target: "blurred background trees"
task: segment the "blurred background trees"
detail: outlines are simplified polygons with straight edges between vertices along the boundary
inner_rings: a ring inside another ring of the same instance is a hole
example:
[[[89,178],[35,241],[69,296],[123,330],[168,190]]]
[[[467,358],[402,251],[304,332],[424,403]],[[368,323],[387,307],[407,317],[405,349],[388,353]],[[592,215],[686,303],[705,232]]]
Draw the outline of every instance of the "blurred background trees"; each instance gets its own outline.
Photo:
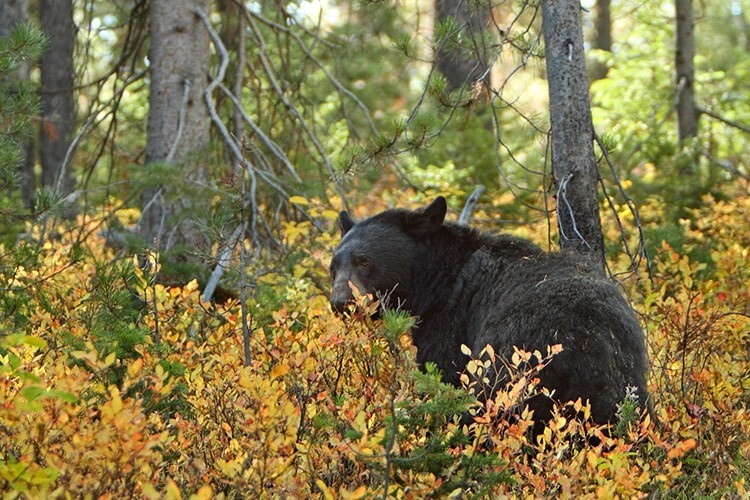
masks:
[[[164,272],[179,281],[197,272],[204,281],[220,255],[245,240],[255,253],[286,251],[283,232],[286,221],[306,221],[319,229],[325,226],[302,202],[313,198],[334,209],[360,205],[372,192],[380,196],[399,189],[448,194],[457,210],[477,183],[487,187],[484,205],[508,220],[549,219],[554,226],[559,184],[554,182],[541,4],[458,0],[394,3],[350,1],[272,2],[207,1],[41,2],[5,2],[2,30],[6,40],[14,24],[27,20],[41,28],[50,43],[42,57],[26,57],[3,70],[3,90],[10,100],[18,87],[38,86],[42,110],[27,112],[38,133],[10,134],[20,155],[12,163],[15,187],[0,194],[17,216],[2,233],[11,242],[24,228],[18,221],[78,213],[102,213],[112,243],[136,250],[148,247],[164,252],[164,260],[182,264]],[[590,95],[597,146],[589,156],[598,163],[598,200],[622,222],[622,236],[605,240],[610,259],[625,247],[636,257],[643,252],[633,201],[660,200],[671,215],[659,235],[680,243],[679,220],[709,192],[720,197],[724,186],[747,178],[750,55],[747,1],[667,4],[649,1],[633,6],[623,2],[602,0],[584,5],[581,17],[591,81]],[[136,219],[116,216],[125,208],[138,211]]]

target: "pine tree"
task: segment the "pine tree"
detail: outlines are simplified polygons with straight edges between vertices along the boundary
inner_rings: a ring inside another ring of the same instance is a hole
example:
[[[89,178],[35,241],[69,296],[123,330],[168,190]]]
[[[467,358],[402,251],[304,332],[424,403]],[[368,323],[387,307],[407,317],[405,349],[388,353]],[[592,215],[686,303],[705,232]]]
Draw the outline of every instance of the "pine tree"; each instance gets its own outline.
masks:
[[[40,113],[40,100],[35,88],[30,80],[20,80],[15,77],[20,67],[28,62],[37,60],[43,51],[46,43],[45,37],[39,29],[28,23],[20,23],[15,25],[8,36],[0,38],[0,194],[0,227],[3,227],[3,236],[10,236],[4,228],[12,229],[12,223],[28,212],[23,206],[19,190],[20,178],[20,170],[23,166],[25,145],[32,136],[33,132],[31,117]]]

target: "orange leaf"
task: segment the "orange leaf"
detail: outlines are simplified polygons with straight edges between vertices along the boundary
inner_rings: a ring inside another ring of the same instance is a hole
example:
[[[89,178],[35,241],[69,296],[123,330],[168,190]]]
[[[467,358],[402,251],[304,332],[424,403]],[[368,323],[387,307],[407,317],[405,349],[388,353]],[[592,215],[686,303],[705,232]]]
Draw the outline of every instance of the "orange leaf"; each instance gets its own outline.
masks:
[[[287,374],[290,370],[290,369],[289,365],[285,365],[279,364],[275,366],[274,366],[271,371],[271,379],[273,380],[279,377]]]
[[[697,447],[697,441],[693,438],[689,438],[679,443],[675,448],[668,451],[667,456],[671,459],[680,458],[690,451]]]

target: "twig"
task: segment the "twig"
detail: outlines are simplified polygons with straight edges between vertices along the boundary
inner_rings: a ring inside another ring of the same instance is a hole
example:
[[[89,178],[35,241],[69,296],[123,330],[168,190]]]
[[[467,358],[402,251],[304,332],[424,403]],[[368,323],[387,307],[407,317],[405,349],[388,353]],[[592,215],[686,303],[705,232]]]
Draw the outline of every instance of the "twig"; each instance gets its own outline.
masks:
[[[696,111],[700,114],[704,114],[713,118],[731,127],[736,128],[746,133],[750,133],[750,127],[743,125],[725,118],[710,111],[706,109],[701,108],[697,108]]]
[[[334,77],[323,63],[314,55],[297,34],[287,28],[264,17],[258,13],[245,9],[247,16],[252,16],[267,25],[283,32],[292,37],[303,52],[323,73],[332,85],[341,93],[353,101],[362,112],[372,132],[377,134],[377,130],[368,109],[360,99],[343,85]],[[318,36],[316,40],[322,41]]]
[[[238,98],[227,88],[219,82],[218,86],[233,103],[237,111],[243,119],[253,131],[274,154],[286,167],[290,171],[296,182],[303,182],[296,172],[293,166],[279,146],[262,131],[243,108]]]
[[[309,125],[302,115],[297,109],[292,102],[288,100],[278,82],[271,62],[268,58],[267,51],[267,46],[264,38],[257,26],[252,16],[249,16],[250,27],[254,34],[259,45],[259,49],[258,53],[261,64],[268,78],[271,85],[289,113],[293,115],[304,130],[324,163],[340,197],[344,208],[348,210],[348,204],[346,194],[341,183],[337,180],[334,168],[329,159],[327,154]]]
[[[478,185],[467,199],[458,221],[458,224],[464,226],[468,225],[472,215],[477,203],[485,190],[485,187],[482,185]]]
[[[178,115],[178,127],[169,151],[166,158],[166,162],[168,163],[172,162],[184,129],[185,117],[191,83],[189,79],[185,79],[183,83],[183,93],[180,107]]]
[[[572,238],[566,235],[560,211],[559,210],[561,200],[567,209],[567,210],[573,232],[577,237],[589,250],[593,250],[590,245],[583,236],[578,229],[572,207],[567,198],[567,185],[573,177],[573,173],[568,173],[564,178],[560,180],[557,193],[558,207],[558,217],[560,233],[563,240],[572,240]]]
[[[217,263],[206,284],[201,299],[202,302],[209,302],[225,271],[229,267],[232,252],[236,245],[240,240],[246,229],[246,223],[242,222],[235,230],[228,240],[226,245],[221,251],[217,259]]]
[[[63,161],[60,167],[59,176],[55,188],[58,193],[61,185],[60,179],[63,177],[64,172],[67,168],[74,150],[82,139],[89,131],[102,122],[115,111],[112,111],[99,118],[100,113],[108,106],[102,105],[99,109],[93,110],[87,114],[88,118],[77,134],[74,137],[69,146]],[[147,69],[143,69],[133,76],[133,78],[123,84],[119,90],[115,92],[111,99],[114,100],[120,97],[128,89],[129,85],[145,76]]]
[[[706,151],[700,151],[700,154],[711,162],[716,164],[721,168],[732,174],[745,179],[750,179],[750,175],[742,172],[738,169],[731,165],[728,161],[719,159],[714,157]]]
[[[257,217],[257,202],[255,198],[256,190],[256,175],[260,176],[267,184],[283,195],[284,199],[288,200],[291,196],[271,178],[271,174],[255,167],[245,158],[237,142],[232,136],[218,114],[212,95],[215,88],[220,88],[228,95],[245,117],[247,116],[236,97],[229,92],[221,83],[224,78],[229,59],[228,53],[220,38],[211,25],[207,15],[203,10],[198,7],[194,10],[201,20],[220,54],[221,60],[220,67],[216,77],[210,82],[205,91],[204,97],[212,120],[217,127],[222,137],[237,161],[244,166],[251,178],[250,202],[253,212],[251,216],[253,220]],[[316,228],[322,230],[322,226],[300,206],[296,205],[303,215],[311,221]]]
[[[594,138],[612,174],[615,183],[621,195],[634,218],[635,225],[638,232],[638,241],[637,260],[631,252],[627,240],[622,222],[614,207],[614,203],[607,192],[603,179],[600,179],[601,186],[606,197],[615,216],[620,231],[621,237],[625,251],[631,259],[631,266],[634,271],[640,264],[641,260],[645,260],[648,274],[651,277],[651,268],[646,246],[645,236],[636,203],[627,194],[620,180],[618,173],[600,136],[594,130]]]
[[[204,98],[212,120],[217,127],[225,143],[230,149],[235,159],[243,165],[251,179],[252,188],[250,192],[250,198],[249,203],[252,209],[250,217],[253,230],[256,226],[257,210],[257,202],[255,198],[256,174],[257,169],[247,161],[237,144],[218,115],[212,96],[214,89],[221,84],[225,74],[229,59],[228,54],[220,38],[211,25],[207,15],[200,7],[196,7],[195,12],[200,18],[220,55],[221,61],[217,75],[209,84],[206,88],[204,94]]]

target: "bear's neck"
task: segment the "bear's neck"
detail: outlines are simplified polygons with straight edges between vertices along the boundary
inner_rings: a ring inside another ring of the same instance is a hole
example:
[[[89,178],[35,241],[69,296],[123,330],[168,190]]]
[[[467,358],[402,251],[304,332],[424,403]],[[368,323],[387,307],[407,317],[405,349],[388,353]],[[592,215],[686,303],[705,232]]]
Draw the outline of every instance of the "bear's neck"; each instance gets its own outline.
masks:
[[[435,363],[442,372],[444,381],[459,385],[458,374],[464,370],[467,358],[461,354],[461,344],[471,345],[472,304],[483,292],[490,281],[496,282],[508,264],[519,259],[532,257],[542,253],[540,249],[527,241],[512,237],[486,235],[462,226],[444,224],[441,229],[427,238],[413,266],[409,294],[406,304],[411,314],[418,317],[418,322],[412,333],[414,343],[418,350],[417,359],[422,367],[427,360]]]

